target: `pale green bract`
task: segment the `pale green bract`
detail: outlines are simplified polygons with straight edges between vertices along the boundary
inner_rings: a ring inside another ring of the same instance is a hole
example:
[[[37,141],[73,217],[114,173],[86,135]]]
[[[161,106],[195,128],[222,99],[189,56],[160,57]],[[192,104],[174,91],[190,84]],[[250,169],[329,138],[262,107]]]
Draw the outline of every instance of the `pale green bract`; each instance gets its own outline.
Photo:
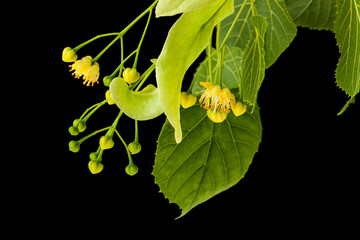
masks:
[[[202,8],[219,1],[220,0],[159,0],[159,2],[156,8],[156,17],[169,16],[175,15],[176,14],[188,12]]]
[[[114,101],[119,108],[128,116],[136,120],[147,120],[152,119],[162,114],[163,112],[159,99],[158,90],[155,86],[150,84],[141,91],[137,92],[130,90],[128,85],[123,78],[118,77],[113,79],[110,85],[110,89],[111,95]]]
[[[190,66],[198,57],[208,44],[214,28],[218,23],[234,11],[233,0],[221,0],[216,3],[188,13],[183,14],[170,30],[164,46],[156,64],[156,74],[157,84],[159,89],[160,101],[166,116],[170,123],[175,129],[175,138],[178,143],[182,141],[182,134],[180,120],[180,97],[183,78],[187,70]]]
[[[155,177],[155,181],[159,186],[161,191],[169,201],[177,204],[182,210],[181,217],[188,213],[192,208],[236,184],[243,178],[251,163],[254,155],[257,151],[262,137],[262,130],[259,109],[257,109],[251,114],[248,112],[238,118],[231,112],[223,123],[215,123],[209,120],[204,109],[200,108],[198,104],[192,107],[181,111],[182,123],[182,129],[184,133],[184,140],[178,145],[173,138],[174,130],[167,120],[164,125],[159,137],[153,174]]]

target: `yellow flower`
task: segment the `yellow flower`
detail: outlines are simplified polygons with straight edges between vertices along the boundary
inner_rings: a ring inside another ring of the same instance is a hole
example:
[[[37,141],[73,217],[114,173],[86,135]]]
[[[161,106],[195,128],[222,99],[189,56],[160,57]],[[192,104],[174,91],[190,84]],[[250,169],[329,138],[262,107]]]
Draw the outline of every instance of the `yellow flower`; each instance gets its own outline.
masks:
[[[205,110],[206,109],[210,109],[214,111],[214,114],[216,111],[223,112],[224,112],[228,113],[232,107],[233,104],[235,104],[235,98],[228,88],[221,89],[220,85],[215,85],[215,86],[208,82],[201,82],[199,83],[207,89],[205,90],[204,90],[202,95],[199,101]]]
[[[92,58],[91,56],[87,56],[80,59],[82,60],[75,61],[75,63],[69,66],[71,67],[70,71],[74,71],[73,75],[75,75],[75,79],[76,78],[80,79],[82,76],[84,81],[83,84],[89,86],[90,86],[90,84],[93,86],[95,82],[98,83],[99,73],[99,66],[98,62],[92,63]]]

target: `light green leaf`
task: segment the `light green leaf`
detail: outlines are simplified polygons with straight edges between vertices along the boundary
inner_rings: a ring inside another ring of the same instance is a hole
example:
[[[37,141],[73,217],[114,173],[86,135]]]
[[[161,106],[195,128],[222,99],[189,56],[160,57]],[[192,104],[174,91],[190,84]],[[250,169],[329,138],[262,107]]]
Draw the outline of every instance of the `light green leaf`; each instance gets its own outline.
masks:
[[[313,29],[320,30],[334,30],[334,23],[336,16],[336,0],[285,0],[288,9],[290,14],[294,21],[297,26],[306,27]]]
[[[255,1],[255,10],[256,14],[265,17],[268,23],[265,38],[265,50],[266,54],[265,58],[266,64],[266,68],[270,67],[290,44],[296,35],[297,29],[291,17],[283,0],[273,1],[263,0],[261,1]],[[229,37],[227,43],[230,46],[236,46],[244,50],[250,37],[253,27],[252,23],[250,20],[252,16],[251,1],[239,0],[235,0],[235,13],[224,20],[222,24],[221,35],[222,39],[224,39],[229,29],[236,17],[237,13],[241,10],[241,13],[232,32]]]
[[[176,144],[173,138],[174,130],[167,120],[164,125],[159,137],[153,174],[155,177],[155,182],[159,185],[160,190],[171,203],[175,203],[182,209],[182,213],[180,217],[184,215],[197,205],[204,202],[219,193],[231,187],[237,183],[243,178],[249,167],[261,141],[262,131],[259,108],[252,115],[248,112],[239,117],[235,117],[231,112],[223,123],[215,123],[209,120],[204,109],[200,108],[198,104],[194,106],[181,111],[182,123],[184,138],[180,144]]]
[[[166,41],[156,64],[156,75],[159,91],[161,104],[166,115],[170,123],[175,129],[175,137],[177,142],[181,142],[182,136],[180,121],[180,95],[183,78],[187,70],[205,48],[208,44],[210,37],[212,34],[214,26],[227,16],[233,12],[233,0],[221,0],[209,6],[187,13],[183,14],[170,30]]]
[[[159,0],[155,13],[156,13],[156,17],[177,15],[176,14],[188,12],[202,8],[219,1],[220,0]]]
[[[345,0],[343,1],[337,1],[337,15],[334,28],[337,41],[341,55],[336,71],[336,81],[339,87],[343,89],[351,98],[346,107],[355,100],[355,95],[359,94],[360,88],[360,0]]]
[[[242,81],[243,91],[241,95],[243,96],[243,100],[253,106],[256,102],[259,89],[261,85],[265,75],[265,53],[264,46],[265,42],[264,38],[267,27],[267,22],[265,18],[261,16],[252,16],[251,20],[254,26],[254,29],[252,33],[249,41],[243,53],[242,70]]]
[[[158,90],[155,86],[150,84],[141,91],[137,92],[131,91],[128,86],[124,79],[117,77],[112,80],[110,86],[110,92],[113,99],[116,104],[125,114],[131,118],[138,120],[147,120],[152,119],[162,114],[163,112],[159,99]]]
[[[236,47],[232,47],[230,53],[226,48],[224,59],[222,73],[223,78],[222,87],[232,89],[236,88],[239,89],[240,85],[240,78],[239,74],[241,73],[241,68],[240,70],[241,65],[242,53],[240,49]],[[197,92],[204,90],[204,87],[200,85],[200,82],[210,82],[208,59],[207,59],[201,63],[196,72],[194,76],[194,80],[193,86],[191,90],[193,95],[197,95]],[[212,72],[214,76],[217,68],[217,62],[218,60],[216,52],[212,58],[212,65],[213,69]]]

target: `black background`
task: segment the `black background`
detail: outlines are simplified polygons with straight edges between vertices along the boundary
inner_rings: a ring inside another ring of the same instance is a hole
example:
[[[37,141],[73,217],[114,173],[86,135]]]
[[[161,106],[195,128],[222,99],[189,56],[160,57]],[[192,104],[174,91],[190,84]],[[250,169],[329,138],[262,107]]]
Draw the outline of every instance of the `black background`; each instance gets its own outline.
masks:
[[[126,154],[120,141],[115,140],[115,147],[103,153],[104,171],[97,175],[92,175],[87,168],[88,155],[97,149],[100,135],[94,137],[82,144],[80,152],[75,154],[68,150],[68,142],[86,135],[70,136],[67,130],[74,119],[79,117],[87,107],[103,100],[106,89],[101,83],[92,87],[84,87],[81,80],[74,79],[68,71],[68,64],[61,61],[61,52],[66,45],[73,47],[99,34],[120,31],[149,5],[151,1],[134,0],[125,5],[105,2],[93,3],[83,2],[55,4],[39,14],[32,12],[31,33],[25,47],[38,46],[36,51],[31,50],[32,54],[37,53],[41,60],[35,60],[32,64],[41,64],[41,70],[31,84],[38,90],[32,95],[36,102],[36,127],[29,121],[23,127],[33,137],[42,136],[42,144],[31,150],[36,157],[26,163],[26,175],[14,168],[14,180],[20,176],[20,188],[15,190],[18,202],[10,222],[36,223],[30,231],[36,234],[43,233],[46,228],[55,236],[113,233],[113,237],[126,236],[123,234],[172,237],[184,234],[204,236],[219,233],[238,236],[264,234],[292,236],[320,234],[344,233],[354,229],[351,219],[356,219],[355,211],[358,206],[359,175],[357,170],[360,103],[353,104],[341,117],[336,115],[347,101],[346,95],[335,84],[335,70],[339,55],[333,33],[329,31],[314,31],[300,27],[295,39],[274,65],[268,69],[258,99],[264,129],[262,143],[245,178],[237,185],[198,206],[181,219],[173,220],[181,214],[177,206],[169,203],[159,191],[151,173],[154,162],[157,137],[165,120],[164,116],[139,124],[140,140],[142,151],[133,158],[140,170],[136,176],[130,177],[125,174],[124,169],[128,162]],[[140,73],[150,65],[149,59],[158,57],[168,31],[179,16],[153,19],[143,45],[138,66]],[[117,107],[105,105],[88,120],[87,133],[111,125],[118,112]],[[101,77],[112,73],[119,63],[120,53],[119,43],[115,45],[99,59]],[[145,23],[144,18],[125,37],[124,43],[127,55],[135,49]],[[111,41],[112,36],[98,40],[78,51],[79,57],[90,55],[94,57]],[[123,116],[118,126],[119,131],[127,142],[132,142],[134,135],[133,121]],[[184,85],[188,85],[196,67],[192,67],[184,80]],[[165,230],[173,230],[171,235]]]

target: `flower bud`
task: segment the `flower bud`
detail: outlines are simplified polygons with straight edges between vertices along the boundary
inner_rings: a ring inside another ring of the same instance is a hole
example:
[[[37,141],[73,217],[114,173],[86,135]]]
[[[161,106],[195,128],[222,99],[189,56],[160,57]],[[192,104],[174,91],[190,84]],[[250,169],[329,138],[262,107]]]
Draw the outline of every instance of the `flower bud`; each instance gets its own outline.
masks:
[[[98,156],[97,152],[93,152],[91,153],[90,153],[89,157],[91,161],[96,161]]]
[[[126,165],[125,171],[128,175],[133,176],[136,174],[137,174],[138,170],[139,170],[137,166],[134,164],[133,163],[129,164],[127,167]]]
[[[140,73],[135,69],[130,68],[126,68],[123,73],[123,79],[129,84],[135,83],[140,77]]]
[[[105,135],[101,137],[99,141],[100,146],[103,150],[110,149],[114,146],[114,141],[109,136]]]
[[[207,115],[210,120],[216,123],[220,123],[224,121],[226,118],[228,114],[227,112],[214,112],[213,110],[209,109],[207,111]]]
[[[247,109],[247,106],[241,102],[237,102],[232,106],[232,110],[235,116],[237,116],[237,117],[245,113]]]
[[[181,94],[181,98],[180,102],[183,108],[188,108],[194,105],[195,104],[197,99],[196,96],[193,95],[189,93],[183,92]]]
[[[72,152],[77,153],[80,149],[80,145],[77,141],[73,141],[73,140],[69,142],[69,150]]]
[[[108,76],[106,76],[103,78],[103,82],[106,87],[109,87],[112,80],[112,77]]]
[[[71,126],[71,128],[70,126],[68,130],[69,132],[72,136],[77,136],[79,133],[79,129],[77,127]]]
[[[86,127],[86,122],[82,120],[80,122],[79,120],[77,127],[79,131],[80,132],[84,132],[85,131],[87,126]]]
[[[75,119],[73,122],[73,126],[76,127],[77,127],[80,120],[81,119]]]
[[[75,62],[77,59],[77,55],[75,51],[71,48],[70,47],[66,47],[66,49],[65,47],[62,53],[62,60],[65,62]]]
[[[107,99],[112,98],[110,90],[107,90],[105,94],[105,99]],[[113,99],[109,100],[107,103],[110,105],[116,104],[115,103]]]
[[[91,161],[93,160],[89,161],[88,166],[89,169],[92,174],[96,174],[100,173],[103,169],[104,167],[102,163],[101,162],[93,161]]]
[[[129,151],[133,154],[136,154],[140,152],[141,150],[141,144],[138,144],[140,143],[133,141],[135,142],[131,142],[128,146]]]

